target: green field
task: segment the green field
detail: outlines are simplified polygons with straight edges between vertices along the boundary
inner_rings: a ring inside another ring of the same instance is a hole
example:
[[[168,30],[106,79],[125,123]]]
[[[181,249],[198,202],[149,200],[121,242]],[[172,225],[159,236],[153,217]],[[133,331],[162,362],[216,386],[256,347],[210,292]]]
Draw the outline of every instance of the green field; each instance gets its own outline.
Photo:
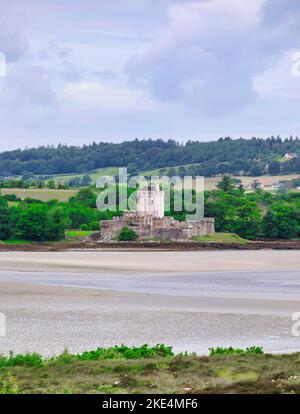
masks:
[[[233,233],[216,233],[214,234],[213,234],[202,236],[195,237],[194,240],[206,242],[229,243],[242,244],[244,244],[248,243],[248,241],[244,239]]]
[[[252,176],[254,177],[246,176],[234,176],[235,179],[240,180],[244,186],[248,186],[256,180],[261,183],[265,190],[273,190],[269,187],[273,184],[275,184],[281,181],[291,181],[300,177],[300,174],[290,174],[288,175],[274,175]],[[150,176],[158,176],[163,175],[168,173],[171,168],[175,170],[177,175],[179,172],[180,167],[188,167],[194,164],[186,164],[178,166],[170,167],[164,167],[147,171],[143,171],[139,174],[149,177]],[[217,183],[222,179],[221,175],[216,177],[205,177],[204,182],[205,190],[212,190],[216,189]],[[160,172],[161,170],[165,170],[162,175]]]
[[[80,178],[82,179],[85,174],[91,175],[90,176],[92,180],[92,184],[96,184],[97,179],[101,176],[106,176],[104,175],[113,176],[118,175],[119,170],[118,167],[103,167],[105,168],[100,168],[86,173],[76,174],[77,173],[71,174],[54,175],[53,178],[56,184],[61,183],[68,183],[71,179],[76,178]]]
[[[97,179],[101,176],[116,176],[119,172],[119,167],[107,167],[101,168],[89,172],[78,174],[79,173],[70,174],[54,175],[44,181],[46,182],[53,179],[56,185],[60,184],[67,184],[71,179],[78,178],[82,179],[84,175],[88,174],[92,180],[91,184],[95,186]],[[300,174],[291,174],[287,175],[268,175],[249,177],[251,176],[234,176],[233,178],[241,181],[242,185],[248,186],[255,181],[261,183],[264,190],[273,191],[271,186],[281,181],[291,181],[300,177]],[[185,165],[172,167],[166,167],[145,171],[138,172],[140,175],[148,177],[153,176],[158,176],[167,174],[170,169],[171,168],[175,170],[176,174],[179,173],[180,167],[188,167],[194,164],[187,164]],[[26,195],[26,191],[30,192],[33,191],[41,191],[41,199],[45,201],[45,200],[49,199],[47,193],[47,189],[38,190],[6,189],[2,189],[2,194],[10,194],[20,192],[20,196],[21,198],[24,190],[24,196],[36,198],[35,193],[34,196]],[[216,177],[208,177],[204,178],[205,190],[212,190],[216,189],[217,183],[222,179],[221,175]],[[50,190],[54,196],[53,198],[59,198],[60,201],[66,201],[66,197],[68,197],[68,192],[77,191],[73,189],[73,190],[57,190]],[[166,170],[161,174],[161,170]],[[22,177],[13,177],[17,179]],[[60,191],[67,191],[64,193]],[[298,189],[293,191],[299,191]]]
[[[87,237],[94,233],[95,233],[95,231],[91,231],[75,230],[66,230],[65,234],[67,238],[80,238]]]
[[[22,199],[27,198],[31,198],[46,201],[53,199],[56,199],[62,202],[65,202],[69,200],[69,198],[77,194],[78,189],[63,190],[41,189],[29,189],[11,188],[13,189],[1,188],[1,194],[3,195],[10,194],[14,194]]]
[[[9,240],[5,240],[3,243],[11,245],[20,245],[27,244],[31,244],[34,242],[27,240],[16,239],[13,239]]]

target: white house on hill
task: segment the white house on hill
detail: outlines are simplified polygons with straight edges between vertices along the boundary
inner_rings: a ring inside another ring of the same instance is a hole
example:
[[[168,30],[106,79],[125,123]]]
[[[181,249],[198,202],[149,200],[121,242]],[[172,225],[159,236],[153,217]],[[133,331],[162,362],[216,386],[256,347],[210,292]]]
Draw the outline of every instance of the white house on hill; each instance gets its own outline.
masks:
[[[297,154],[295,153],[286,153],[284,156],[284,158],[289,160],[292,159],[297,158]]]

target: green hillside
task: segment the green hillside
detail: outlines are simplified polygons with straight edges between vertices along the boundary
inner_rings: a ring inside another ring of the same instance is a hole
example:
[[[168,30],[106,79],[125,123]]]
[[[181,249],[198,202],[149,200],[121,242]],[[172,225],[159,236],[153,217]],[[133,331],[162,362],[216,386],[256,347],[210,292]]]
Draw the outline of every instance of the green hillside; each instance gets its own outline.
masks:
[[[92,184],[95,184],[97,179],[101,176],[109,175],[110,176],[114,176],[118,174],[118,167],[103,167],[105,168],[101,168],[91,171],[86,171],[85,173],[77,174],[76,173],[72,174],[57,174],[50,177],[55,181],[56,185],[57,183],[61,183],[65,184],[69,182],[71,179],[78,178],[82,179],[87,173],[91,178],[92,180]]]
[[[111,171],[116,166],[127,167],[130,174],[135,174],[142,172],[156,171],[165,168],[178,170],[181,175],[199,175],[210,177],[225,174],[255,176],[266,174],[272,175],[300,173],[300,138],[289,138],[271,137],[267,139],[256,138],[248,139],[232,139],[227,137],[214,141],[189,141],[184,144],[171,140],[165,141],[161,139],[135,140],[118,143],[100,142],[80,147],[61,145],[10,151],[0,153],[0,169],[2,177],[31,175],[40,176],[54,176],[60,179],[82,175],[89,171],[94,172],[101,170]],[[280,162],[283,156],[289,152],[295,153],[296,157],[285,162]]]

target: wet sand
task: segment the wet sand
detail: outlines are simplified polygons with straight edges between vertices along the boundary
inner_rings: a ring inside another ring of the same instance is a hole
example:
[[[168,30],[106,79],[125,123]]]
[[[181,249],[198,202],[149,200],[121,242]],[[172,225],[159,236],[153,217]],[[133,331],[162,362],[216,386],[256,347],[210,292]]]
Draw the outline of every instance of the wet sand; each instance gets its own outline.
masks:
[[[300,251],[277,250],[238,251],[178,251],[174,252],[160,251],[118,251],[96,250],[94,251],[39,252],[0,252],[0,270],[41,271],[88,272],[102,271],[121,272],[125,271],[138,272],[186,272],[217,271],[286,270],[300,270]]]
[[[58,354],[66,347],[74,353],[97,347],[125,343],[131,345],[166,343],[174,346],[175,351],[187,350],[205,354],[210,346],[241,346],[262,345],[268,352],[290,352],[300,349],[300,338],[291,336],[291,314],[300,311],[300,253],[293,251],[215,252],[73,252],[60,253],[0,253],[0,312],[5,313],[7,321],[7,336],[0,338],[0,352],[6,353],[10,350],[17,352],[36,351],[46,355]]]

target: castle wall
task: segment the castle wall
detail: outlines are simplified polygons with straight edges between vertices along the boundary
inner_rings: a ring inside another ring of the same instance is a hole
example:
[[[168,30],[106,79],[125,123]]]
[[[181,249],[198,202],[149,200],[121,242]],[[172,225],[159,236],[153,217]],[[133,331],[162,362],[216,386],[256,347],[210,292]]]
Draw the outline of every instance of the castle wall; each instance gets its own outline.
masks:
[[[167,240],[187,240],[197,236],[211,234],[215,232],[213,218],[205,218],[201,220],[189,220],[180,222],[171,217],[164,217],[164,193],[160,190],[158,185],[152,185],[146,189],[139,190],[137,194],[137,212],[125,212],[123,216],[119,217],[114,217],[113,220],[105,221],[101,221],[101,240],[111,240],[117,238],[122,228],[127,227],[135,231],[140,238],[157,238]]]
[[[128,227],[134,230],[140,238],[157,238],[166,240],[187,240],[200,235],[214,234],[214,218],[206,218],[196,221],[186,221],[180,222],[171,217],[164,217],[160,218],[149,215],[142,216],[136,213],[124,213],[124,216],[120,217],[116,217],[112,220],[105,221],[101,221],[101,240],[110,240],[117,238],[123,227]]]

